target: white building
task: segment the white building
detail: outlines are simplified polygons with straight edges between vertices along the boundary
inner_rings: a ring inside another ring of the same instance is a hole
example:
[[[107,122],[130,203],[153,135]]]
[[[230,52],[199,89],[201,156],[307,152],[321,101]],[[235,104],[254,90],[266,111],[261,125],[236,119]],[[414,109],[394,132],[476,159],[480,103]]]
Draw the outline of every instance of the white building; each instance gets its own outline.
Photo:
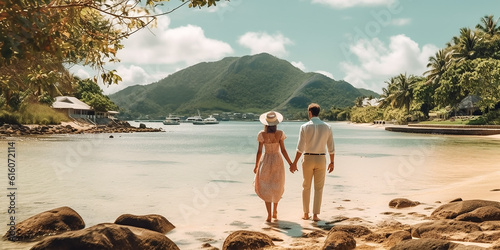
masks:
[[[71,118],[78,119],[78,118],[88,120],[95,122],[97,118],[113,118],[111,117],[119,112],[114,111],[102,112],[96,112],[92,107],[76,98],[77,97],[63,96],[58,96],[54,102],[51,107],[57,110],[66,114]]]

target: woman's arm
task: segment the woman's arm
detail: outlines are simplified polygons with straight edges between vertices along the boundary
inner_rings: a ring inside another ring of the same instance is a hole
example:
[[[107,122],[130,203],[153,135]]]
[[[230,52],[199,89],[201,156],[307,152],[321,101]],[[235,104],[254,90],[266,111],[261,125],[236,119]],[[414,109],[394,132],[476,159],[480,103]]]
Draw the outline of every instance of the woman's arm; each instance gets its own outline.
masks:
[[[280,140],[279,142],[282,155],[284,156],[286,161],[287,161],[290,166],[292,163],[289,157],[285,147],[284,144],[284,140]]]
[[[257,171],[259,164],[262,153],[263,142],[259,142],[258,148],[256,156],[256,162],[255,164],[254,173],[257,173]]]

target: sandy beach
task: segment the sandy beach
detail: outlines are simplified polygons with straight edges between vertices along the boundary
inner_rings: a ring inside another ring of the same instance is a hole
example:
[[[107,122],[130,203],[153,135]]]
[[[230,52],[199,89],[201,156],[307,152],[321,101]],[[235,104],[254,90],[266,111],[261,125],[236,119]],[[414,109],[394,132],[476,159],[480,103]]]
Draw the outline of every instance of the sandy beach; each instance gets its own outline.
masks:
[[[347,225],[368,228],[371,234],[355,236],[357,249],[388,249],[386,243],[388,235],[401,231],[409,232],[412,226],[429,221],[432,212],[455,199],[500,201],[500,176],[497,141],[500,136],[451,136],[404,134],[384,131],[383,125],[338,123],[335,128],[339,147],[335,171],[327,176],[319,222],[301,219],[301,173],[286,173],[285,193],[278,206],[278,221],[265,222],[265,204],[254,194],[252,185],[255,135],[260,126],[249,123],[235,123],[211,128],[225,132],[214,139],[215,132],[201,132],[207,130],[185,125],[168,129],[165,133],[121,134],[112,139],[107,136],[75,135],[66,141],[65,137],[56,137],[53,142],[48,136],[41,140],[19,141],[18,147],[34,153],[23,152],[24,183],[25,191],[31,193],[19,205],[24,208],[23,219],[59,206],[69,206],[82,215],[88,228],[103,222],[109,223],[125,212],[138,215],[159,214],[164,216],[177,227],[166,235],[182,249],[222,249],[223,242],[233,231],[244,230],[265,233],[273,238],[274,249],[321,249],[330,230]],[[88,158],[61,176],[54,176],[52,163],[64,158],[64,152],[72,147],[85,149],[82,153],[92,153],[93,158]],[[292,150],[296,142],[295,134],[300,124],[290,123],[282,127],[288,132],[287,149]],[[397,198],[404,198],[421,203],[415,207],[391,208],[388,203]],[[453,242],[491,248],[493,242],[473,242],[467,237]],[[36,243],[6,243],[6,249],[28,249]],[[234,129],[234,134],[249,130],[249,135],[233,140],[226,134]],[[179,147],[179,140],[186,137],[187,133],[192,134],[190,147]],[[196,209],[188,216],[179,209],[183,204]],[[208,195],[194,200],[195,195],[209,191]],[[205,148],[211,148],[220,151],[207,153]],[[239,151],[225,146],[235,144]],[[416,144],[404,149],[399,145]],[[405,143],[392,145],[402,139]],[[109,173],[121,173],[114,177]],[[169,147],[175,152],[166,152]],[[198,157],[189,157],[195,152]],[[172,129],[182,129],[178,133]],[[238,171],[228,172],[229,168]]]

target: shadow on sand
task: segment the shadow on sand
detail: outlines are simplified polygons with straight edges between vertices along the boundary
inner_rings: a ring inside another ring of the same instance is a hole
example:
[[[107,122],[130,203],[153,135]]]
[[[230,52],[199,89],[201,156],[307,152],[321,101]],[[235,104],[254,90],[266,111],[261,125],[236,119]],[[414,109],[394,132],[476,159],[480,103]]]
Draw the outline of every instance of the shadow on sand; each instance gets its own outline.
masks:
[[[303,235],[302,226],[299,224],[295,222],[279,220],[267,223],[265,224],[269,226],[263,229],[265,229],[283,233],[284,234],[288,235],[290,237],[300,237]]]

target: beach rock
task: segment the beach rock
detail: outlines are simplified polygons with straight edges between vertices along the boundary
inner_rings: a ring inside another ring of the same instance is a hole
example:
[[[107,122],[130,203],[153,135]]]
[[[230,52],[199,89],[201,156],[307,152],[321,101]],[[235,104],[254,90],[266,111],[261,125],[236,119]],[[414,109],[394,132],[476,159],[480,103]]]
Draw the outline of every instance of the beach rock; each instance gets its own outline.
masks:
[[[484,207],[495,207],[500,209],[500,202],[483,200],[466,200],[464,201],[459,201],[442,205],[439,207],[431,214],[431,218],[436,219],[454,219],[458,216],[467,213],[471,212],[479,208]]]
[[[62,207],[43,212],[33,216],[21,222],[16,225],[15,234],[18,241],[27,241],[36,240],[36,238],[45,236],[54,235],[73,230],[78,230],[84,228],[85,224],[81,216],[74,210],[68,207]],[[8,237],[9,232],[4,237]]]
[[[144,249],[167,250],[179,249],[178,246],[163,234],[142,228],[120,225],[109,223],[105,223],[96,225],[92,227],[77,231],[67,232],[59,235],[46,238],[34,246],[31,250],[39,250],[50,249],[65,250],[92,249],[109,250],[113,249],[128,250]]]
[[[491,249],[500,249],[500,240],[495,241],[491,246]]]
[[[275,246],[270,236],[262,233],[258,232],[243,230],[239,230],[230,234],[224,241],[222,249],[225,250],[254,249],[259,249],[270,246]]]
[[[355,237],[359,237],[370,234],[373,232],[371,230],[364,226],[358,225],[336,225],[330,229],[329,234],[333,233],[334,232],[342,231],[350,234]]]
[[[417,239],[415,240],[408,240],[404,241],[389,249],[394,250],[423,250],[421,249],[430,250],[444,250],[453,249],[459,245],[460,244],[450,242],[448,241],[436,239]]]
[[[160,215],[154,214],[141,216],[129,214],[125,214],[120,216],[115,220],[115,224],[132,226],[142,228],[148,229],[154,231],[164,234],[169,232],[175,228],[175,226],[169,222],[166,218]]]
[[[140,129],[145,129],[146,127],[146,125],[142,123],[140,123],[139,126]]]
[[[408,199],[404,198],[398,198],[391,200],[389,203],[389,207],[394,208],[404,208],[417,206],[421,203],[417,201],[412,201]]]
[[[426,222],[414,225],[411,228],[411,236],[418,238],[433,238],[437,239],[458,240],[464,240],[471,239],[477,237],[481,233],[481,229],[478,224],[470,222],[463,221],[447,220],[440,220],[436,221]]]
[[[481,226],[482,231],[500,231],[500,221],[486,221],[479,224],[480,228]]]
[[[324,250],[346,250],[355,249],[356,247],[356,242],[352,235],[344,231],[334,231],[328,235],[322,248]]]
[[[404,241],[413,239],[412,238],[410,232],[406,231],[396,231],[389,236],[385,242],[385,246],[389,247],[389,248],[397,245]]]
[[[496,221],[500,220],[500,208],[492,206],[484,206],[486,207],[481,207],[474,210],[470,212],[466,213],[460,215],[455,218],[456,220],[465,221],[477,222],[490,221]]]

